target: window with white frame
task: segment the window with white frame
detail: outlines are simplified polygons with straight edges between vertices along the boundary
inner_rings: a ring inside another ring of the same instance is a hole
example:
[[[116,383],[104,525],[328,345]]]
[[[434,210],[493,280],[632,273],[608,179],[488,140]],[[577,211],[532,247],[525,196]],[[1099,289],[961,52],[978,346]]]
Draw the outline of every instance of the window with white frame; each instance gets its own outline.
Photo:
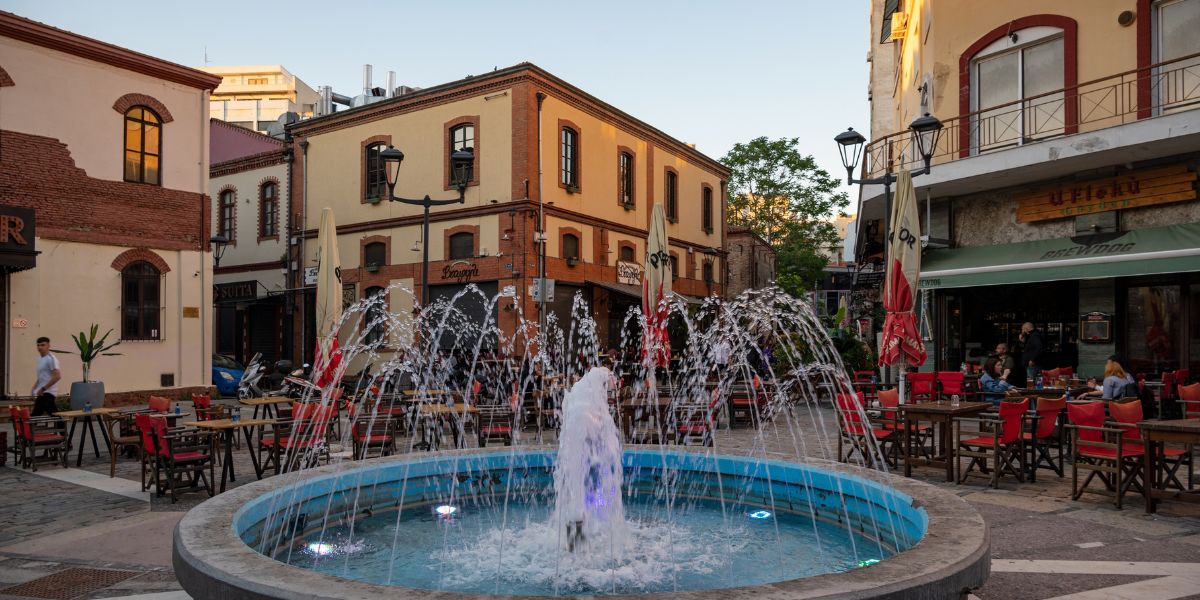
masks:
[[[1022,144],[1042,138],[1060,135],[1065,132],[1064,63],[1064,39],[1062,30],[1056,27],[1040,26],[1016,31],[987,46],[974,57],[971,64],[971,78],[972,112],[977,113],[971,123],[972,151],[980,152]]]
[[[1200,53],[1200,0],[1162,0],[1153,5],[1152,35],[1153,61],[1159,65],[1151,79],[1152,93],[1160,113],[1200,100],[1200,57],[1185,58]]]

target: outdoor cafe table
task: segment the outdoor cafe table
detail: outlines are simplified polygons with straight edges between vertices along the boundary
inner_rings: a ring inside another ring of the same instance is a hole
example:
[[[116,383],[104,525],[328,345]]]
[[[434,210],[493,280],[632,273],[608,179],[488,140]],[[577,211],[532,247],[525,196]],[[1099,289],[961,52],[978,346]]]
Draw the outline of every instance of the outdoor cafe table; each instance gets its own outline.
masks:
[[[911,477],[911,468],[917,458],[912,447],[916,424],[921,420],[929,421],[938,427],[938,447],[940,454],[931,459],[927,459],[925,464],[946,468],[946,481],[954,481],[954,452],[951,428],[954,417],[973,417],[993,407],[990,402],[961,402],[956,407],[948,402],[926,402],[928,403],[904,404],[899,406],[905,421],[904,460],[904,472],[906,477]]]
[[[93,448],[96,458],[100,456],[97,439],[93,425],[92,417],[108,414],[114,414],[120,412],[117,408],[107,407],[96,407],[89,411],[79,410],[62,411],[54,413],[57,417],[72,420],[67,440],[73,439],[78,421],[82,417],[84,426],[81,435],[77,456],[76,467],[80,467],[85,445],[90,433]],[[104,427],[101,427],[101,433],[105,441],[105,447],[109,448],[109,442],[107,432]]]
[[[260,407],[262,408],[264,418],[269,418],[274,417],[274,406],[280,404],[290,404],[295,401],[293,398],[281,396],[267,396],[259,398],[253,398],[239,399],[240,404],[254,407],[253,418],[258,419]]]
[[[667,411],[671,409],[672,399],[670,393],[660,393],[652,399],[646,396],[634,396],[626,399],[620,403],[621,415],[623,433],[626,439],[631,441],[634,421],[641,421],[653,416],[659,431],[659,438],[660,442],[665,439],[665,427],[667,419]]]
[[[1194,445],[1200,444],[1200,419],[1175,419],[1173,420],[1152,420],[1142,421],[1138,425],[1141,430],[1144,445],[1147,451],[1143,453],[1144,480],[1143,491],[1146,513],[1154,513],[1156,509],[1156,498],[1172,499],[1187,502],[1200,503],[1200,490],[1174,491],[1167,491],[1165,478],[1160,477],[1158,470],[1158,451],[1164,442],[1187,444],[1189,449]]]
[[[418,411],[419,416],[425,421],[426,426],[422,431],[422,440],[419,445],[425,449],[436,450],[438,445],[438,437],[430,432],[435,423],[439,423],[450,417],[462,418],[466,415],[478,413],[476,407],[460,402],[453,406],[437,403],[420,404]],[[462,448],[466,445],[461,438],[459,428],[453,424],[451,428],[456,448]]]
[[[235,481],[234,462],[232,454],[232,445],[236,430],[240,428],[244,434],[257,478],[261,480],[262,472],[254,446],[251,432],[253,428],[274,423],[274,419],[252,419],[235,422],[230,418],[204,421],[186,422],[181,425],[218,432],[224,442],[224,455],[220,491],[224,492],[226,488],[226,483]]]

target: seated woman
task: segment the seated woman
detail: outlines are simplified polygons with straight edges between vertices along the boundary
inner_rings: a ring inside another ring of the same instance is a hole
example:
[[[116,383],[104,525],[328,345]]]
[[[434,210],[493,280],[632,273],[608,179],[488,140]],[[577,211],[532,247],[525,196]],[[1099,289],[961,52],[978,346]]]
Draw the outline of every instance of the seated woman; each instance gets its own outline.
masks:
[[[1099,389],[1080,394],[1079,398],[1091,398],[1100,397],[1104,399],[1118,399],[1127,396],[1127,386],[1136,386],[1137,382],[1126,370],[1121,364],[1120,359],[1114,355],[1109,357],[1105,365],[1103,384]]]
[[[1005,392],[1016,388],[1006,380],[1010,373],[1008,369],[1001,370],[1001,360],[994,356],[987,359],[984,365],[983,374],[980,379],[980,385],[983,396],[987,401],[997,405],[1003,400]]]

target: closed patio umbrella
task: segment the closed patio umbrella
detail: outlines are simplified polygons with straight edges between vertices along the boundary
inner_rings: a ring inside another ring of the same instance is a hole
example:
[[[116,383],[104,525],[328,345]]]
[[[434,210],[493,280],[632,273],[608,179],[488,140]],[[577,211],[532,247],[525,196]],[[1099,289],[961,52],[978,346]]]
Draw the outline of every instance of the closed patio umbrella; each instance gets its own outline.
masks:
[[[647,241],[645,267],[643,271],[642,310],[646,317],[646,330],[643,336],[643,354],[648,365],[664,367],[668,364],[670,357],[670,344],[667,330],[668,310],[662,301],[670,295],[672,277],[663,206],[657,202],[653,207]]]
[[[897,178],[897,190],[891,216],[890,237],[887,256],[888,261],[884,291],[884,306],[886,313],[882,335],[882,342],[879,363],[883,365],[903,365],[920,366],[926,361],[926,353],[913,315],[920,270],[921,251],[917,201],[910,174],[902,171]]]
[[[340,275],[340,258],[338,250],[336,228],[332,208],[327,207],[323,209],[319,228],[317,254],[318,267],[315,311],[317,346],[314,360],[313,381],[322,388],[333,381],[341,363],[341,354],[337,337],[337,328],[341,317],[343,297]]]

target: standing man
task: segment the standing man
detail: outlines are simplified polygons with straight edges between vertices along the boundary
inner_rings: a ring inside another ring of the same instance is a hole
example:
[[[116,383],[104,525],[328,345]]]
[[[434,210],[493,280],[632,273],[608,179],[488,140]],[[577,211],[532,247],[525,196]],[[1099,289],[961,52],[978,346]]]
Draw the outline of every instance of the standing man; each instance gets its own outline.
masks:
[[[42,336],[37,339],[36,345],[39,356],[36,369],[37,379],[31,394],[36,397],[32,416],[48,416],[57,411],[56,395],[57,391],[57,383],[61,377],[59,360],[50,351],[50,338]]]
[[[1022,326],[1020,338],[1023,343],[1023,348],[1021,356],[1021,360],[1026,372],[1026,387],[1035,387],[1037,379],[1040,375],[1041,369],[1039,362],[1041,354],[1044,348],[1044,341],[1041,332],[1037,331],[1031,322],[1025,322]]]
[[[1012,377],[1011,373],[1015,372],[1015,359],[1008,352],[1008,345],[1002,342],[997,344],[995,351],[995,355],[1001,364],[1001,370],[1002,372],[1006,371],[1010,373],[1009,379],[1013,378]]]

